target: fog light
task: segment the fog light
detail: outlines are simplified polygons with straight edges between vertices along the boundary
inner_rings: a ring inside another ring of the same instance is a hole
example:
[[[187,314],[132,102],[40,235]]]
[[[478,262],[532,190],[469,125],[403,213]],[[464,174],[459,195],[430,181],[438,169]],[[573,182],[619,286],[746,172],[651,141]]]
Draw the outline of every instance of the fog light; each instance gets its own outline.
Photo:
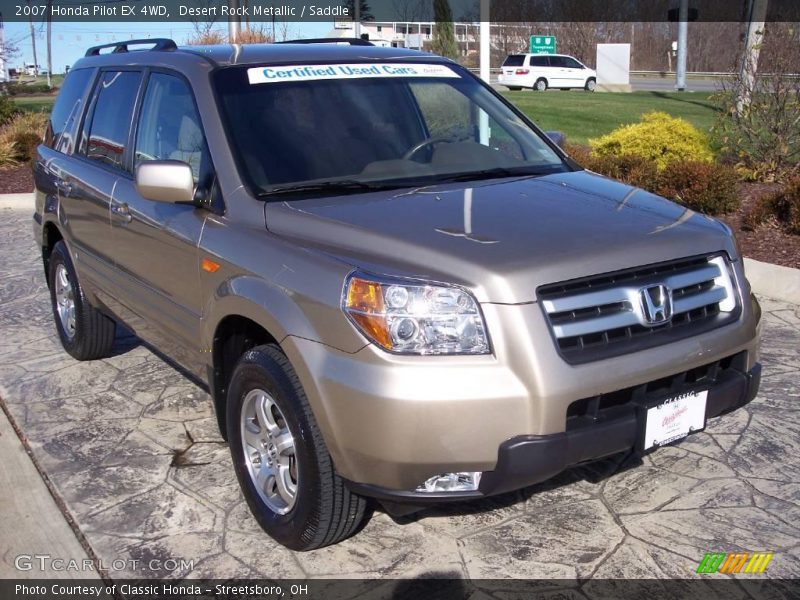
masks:
[[[441,474],[430,478],[417,488],[416,491],[428,493],[439,492],[471,491],[477,490],[481,479],[482,472],[460,472]]]

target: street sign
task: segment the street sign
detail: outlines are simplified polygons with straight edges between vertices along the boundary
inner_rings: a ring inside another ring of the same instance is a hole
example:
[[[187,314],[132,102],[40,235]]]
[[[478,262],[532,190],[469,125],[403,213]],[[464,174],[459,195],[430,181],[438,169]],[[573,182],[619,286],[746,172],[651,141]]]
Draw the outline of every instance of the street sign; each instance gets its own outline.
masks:
[[[530,38],[530,54],[556,54],[556,40],[555,36],[531,35]]]

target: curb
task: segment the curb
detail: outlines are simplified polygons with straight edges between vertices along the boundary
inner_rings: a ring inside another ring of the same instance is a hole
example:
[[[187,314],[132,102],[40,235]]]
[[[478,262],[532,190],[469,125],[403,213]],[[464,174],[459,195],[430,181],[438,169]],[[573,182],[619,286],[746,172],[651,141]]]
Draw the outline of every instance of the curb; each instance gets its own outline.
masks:
[[[795,304],[800,305],[800,269],[791,268],[758,261],[748,258],[744,258],[744,264],[746,276],[751,285],[752,290],[755,294]]]
[[[33,191],[29,193],[0,194],[0,209],[28,209],[33,211],[35,207]]]

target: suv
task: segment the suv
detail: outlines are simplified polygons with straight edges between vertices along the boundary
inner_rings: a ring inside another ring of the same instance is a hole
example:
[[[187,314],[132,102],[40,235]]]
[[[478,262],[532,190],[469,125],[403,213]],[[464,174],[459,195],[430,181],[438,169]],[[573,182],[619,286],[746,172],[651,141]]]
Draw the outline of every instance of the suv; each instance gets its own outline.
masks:
[[[171,40],[147,40],[152,47],[134,52],[132,42],[90,49],[66,77],[35,163],[35,235],[43,257],[58,335],[66,351],[78,360],[97,359],[111,352],[118,322],[189,372],[211,392],[222,435],[228,440],[238,481],[255,518],[270,535],[289,548],[306,550],[337,542],[357,531],[371,497],[396,516],[436,503],[487,497],[544,481],[571,465],[621,452],[646,452],[704,428],[706,420],[751,401],[759,385],[759,306],[751,294],[731,230],[720,222],[638,189],[586,172],[496,91],[453,62],[428,54],[352,42],[352,46],[308,43],[177,48]]]
[[[565,55],[523,54],[512,54],[506,58],[501,68],[498,83],[507,87],[511,90],[519,90],[523,88],[529,88],[539,91],[545,91],[549,88],[569,89],[576,88],[582,88],[590,92],[595,90],[596,84],[596,72],[573,57]]]

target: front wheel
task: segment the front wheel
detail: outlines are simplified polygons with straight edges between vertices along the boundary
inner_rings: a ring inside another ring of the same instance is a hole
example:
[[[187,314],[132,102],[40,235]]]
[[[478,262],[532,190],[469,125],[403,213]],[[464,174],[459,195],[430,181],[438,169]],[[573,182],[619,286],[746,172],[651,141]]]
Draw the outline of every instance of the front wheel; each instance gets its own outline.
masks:
[[[594,78],[588,78],[585,84],[585,90],[589,92],[594,92],[596,87],[596,79]]]
[[[353,534],[364,519],[367,501],[351,492],[334,470],[332,461],[297,375],[285,355],[274,345],[262,345],[249,350],[239,361],[233,373],[227,399],[227,424],[230,449],[236,474],[248,506],[259,524],[274,539],[290,549],[306,551],[337,543]]]

